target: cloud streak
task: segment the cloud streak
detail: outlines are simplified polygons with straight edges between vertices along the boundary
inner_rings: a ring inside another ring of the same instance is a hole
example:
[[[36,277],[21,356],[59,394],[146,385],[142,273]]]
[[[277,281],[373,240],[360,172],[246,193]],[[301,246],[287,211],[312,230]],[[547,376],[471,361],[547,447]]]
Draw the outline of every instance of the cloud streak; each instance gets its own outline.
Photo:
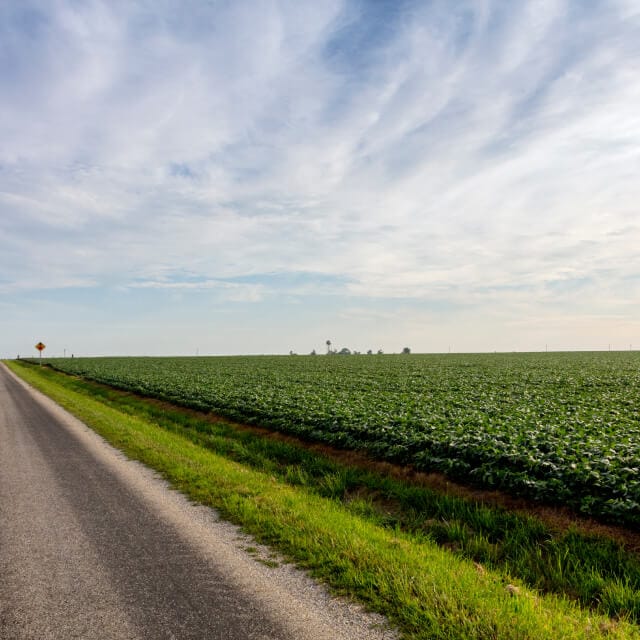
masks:
[[[223,285],[231,297],[281,305],[282,295],[305,297],[331,292],[346,306],[373,299],[382,316],[402,299],[428,304],[470,305],[480,313],[497,307],[514,316],[557,307],[565,316],[569,307],[593,314],[634,313],[640,279],[638,202],[640,198],[640,14],[631,1],[581,3],[557,0],[511,4],[490,1],[465,3],[253,2],[225,3],[57,2],[6,2],[0,10],[0,258],[0,295],[82,288],[220,289],[220,283],[263,274],[313,274],[304,286],[284,276],[274,285]]]

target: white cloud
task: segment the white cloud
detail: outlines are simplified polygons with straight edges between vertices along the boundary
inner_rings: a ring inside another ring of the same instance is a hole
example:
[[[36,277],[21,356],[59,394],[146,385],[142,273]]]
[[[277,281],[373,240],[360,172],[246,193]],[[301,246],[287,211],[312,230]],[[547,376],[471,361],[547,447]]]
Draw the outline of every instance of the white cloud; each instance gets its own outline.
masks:
[[[0,10],[0,92],[0,267],[2,292],[97,286],[127,287],[135,281],[167,289],[198,287],[192,282],[171,281],[172,275],[188,272],[209,283],[258,274],[307,273],[336,278],[333,293],[351,297],[498,306],[516,315],[524,298],[530,307],[579,303],[597,315],[623,308],[640,275],[637,172],[640,150],[640,16],[633,3],[614,2],[588,7],[566,2],[403,3],[366,10],[354,2],[193,4],[179,9],[153,3],[57,2],[48,4],[9,1]],[[228,285],[226,296],[265,302],[286,290],[299,295],[313,287],[283,283],[267,287]]]

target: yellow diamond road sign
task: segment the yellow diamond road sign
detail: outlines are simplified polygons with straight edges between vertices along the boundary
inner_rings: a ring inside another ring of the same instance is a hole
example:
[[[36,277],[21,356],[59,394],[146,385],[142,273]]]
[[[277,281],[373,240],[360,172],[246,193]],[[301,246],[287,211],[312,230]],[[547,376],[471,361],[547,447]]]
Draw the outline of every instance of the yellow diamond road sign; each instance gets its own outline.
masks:
[[[44,343],[40,342],[38,342],[35,346],[36,349],[41,352],[46,348],[46,345]]]

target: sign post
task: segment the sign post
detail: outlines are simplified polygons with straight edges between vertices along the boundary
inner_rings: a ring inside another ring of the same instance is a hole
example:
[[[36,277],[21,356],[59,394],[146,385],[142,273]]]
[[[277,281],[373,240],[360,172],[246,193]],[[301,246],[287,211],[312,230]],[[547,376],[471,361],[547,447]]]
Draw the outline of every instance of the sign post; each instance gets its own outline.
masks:
[[[35,347],[39,352],[40,361],[40,365],[41,367],[42,353],[42,352],[46,347],[45,343],[39,342],[35,345]]]

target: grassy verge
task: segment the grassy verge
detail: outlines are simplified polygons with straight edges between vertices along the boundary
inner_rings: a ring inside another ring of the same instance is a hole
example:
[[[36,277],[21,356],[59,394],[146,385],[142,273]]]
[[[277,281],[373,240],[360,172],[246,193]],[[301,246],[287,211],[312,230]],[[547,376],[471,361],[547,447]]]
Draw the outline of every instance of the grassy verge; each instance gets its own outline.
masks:
[[[223,423],[214,423],[180,412],[28,365],[7,363],[19,375],[67,408],[127,454],[155,468],[190,497],[215,507],[263,542],[267,542],[329,584],[335,590],[356,598],[386,615],[401,628],[407,638],[550,638],[640,637],[637,626],[586,612],[562,596],[537,594],[512,577],[504,561],[486,556],[484,566],[460,556],[471,555],[466,548],[483,539],[485,552],[500,547],[518,547],[514,539],[528,537],[536,523],[523,524],[507,545],[483,508],[448,503],[446,499],[367,472],[344,467],[289,444],[260,438],[248,432],[240,432]],[[438,527],[446,533],[446,540],[461,539],[455,553],[436,544]],[[624,578],[614,587],[615,579],[607,589],[626,599]],[[534,548],[549,535],[539,530],[534,542],[520,545]],[[439,500],[440,515],[425,517]],[[519,529],[513,523],[500,525],[503,531]],[[495,521],[515,517],[503,512]],[[457,516],[448,520],[441,514],[453,514],[457,508]]]

